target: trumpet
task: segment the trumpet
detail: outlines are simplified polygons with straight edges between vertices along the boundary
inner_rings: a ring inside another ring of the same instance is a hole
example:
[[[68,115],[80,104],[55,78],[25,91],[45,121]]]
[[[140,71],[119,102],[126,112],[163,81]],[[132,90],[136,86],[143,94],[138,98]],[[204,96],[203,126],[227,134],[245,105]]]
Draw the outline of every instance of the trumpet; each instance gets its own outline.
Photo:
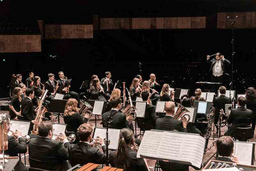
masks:
[[[74,143],[76,139],[76,135],[74,133],[70,134],[70,135],[66,137],[69,142],[70,143]],[[58,135],[54,134],[52,138],[54,140],[58,141],[62,141],[61,138],[62,140],[61,136],[62,137],[65,135],[61,133]]]
[[[29,143],[29,142],[31,138],[29,135],[22,135],[24,136],[20,136],[25,140],[26,144]],[[15,135],[18,130],[17,130],[14,132],[10,130],[9,129],[8,135],[11,136],[15,137],[16,139],[19,138],[15,136]]]

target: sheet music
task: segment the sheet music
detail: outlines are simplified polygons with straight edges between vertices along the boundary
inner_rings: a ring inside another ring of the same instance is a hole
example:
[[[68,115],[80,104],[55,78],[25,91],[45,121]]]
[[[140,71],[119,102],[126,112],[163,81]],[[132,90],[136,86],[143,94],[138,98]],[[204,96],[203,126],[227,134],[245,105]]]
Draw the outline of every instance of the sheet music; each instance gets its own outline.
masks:
[[[235,90],[231,90],[231,100],[234,96],[235,98]],[[226,92],[225,97],[226,95],[229,99],[230,97],[230,90],[226,90]],[[219,89],[218,92],[218,96],[220,96],[221,95]]]
[[[30,122],[19,121],[15,121],[11,120],[10,123],[11,123],[10,130],[14,132],[17,130],[21,132],[22,136],[28,135],[29,128],[30,126]]]
[[[178,107],[175,107],[175,113],[174,111],[175,115],[178,109]]]
[[[225,168],[211,169],[205,169],[202,171],[238,171],[240,170],[236,167],[233,167],[229,168]]]
[[[97,115],[101,115],[103,110],[104,102],[105,101],[95,101],[93,109],[92,114]]]
[[[144,100],[140,97],[136,97],[136,103],[138,101],[142,102]]]
[[[205,99],[207,98],[207,92],[201,92],[201,96],[199,96]]]
[[[204,114],[206,114],[207,108],[207,102],[205,102],[199,101],[198,104],[198,108],[197,113]]]
[[[109,129],[109,134],[108,134],[110,142],[109,147],[109,149],[115,150],[118,149],[119,140],[120,134],[120,130],[118,129],[110,129],[109,127],[108,131]],[[106,129],[104,128],[95,128],[95,129],[94,133],[93,138],[96,138],[98,136],[101,138],[105,139],[106,137]]]
[[[163,101],[157,101],[156,108],[156,113],[164,113],[165,111],[164,112],[165,103],[167,102]]]
[[[238,160],[239,165],[240,164],[251,165],[252,163],[253,146],[253,144],[248,142],[235,142],[234,145],[234,155],[237,156]]]
[[[137,117],[145,118],[143,117],[145,117],[146,103],[147,102],[136,102],[136,107],[135,105],[136,109],[135,111],[137,115]]]
[[[53,124],[53,134],[58,136],[60,133],[64,134],[65,136],[65,132],[66,126],[65,124]]]
[[[215,93],[211,93],[209,91],[207,94],[206,102],[213,102],[214,97]]]
[[[187,89],[181,89],[179,98],[180,100],[183,95],[187,95],[189,90]]]
[[[228,117],[230,115],[232,104],[225,104],[225,112],[227,115]],[[230,108],[230,109],[229,110],[229,108]]]
[[[202,162],[204,150],[205,140],[204,138],[195,134],[168,132],[146,131],[143,138],[139,148],[138,155],[147,157],[151,158],[167,160],[172,160],[191,163],[194,167],[200,168]]]
[[[64,96],[64,94],[56,93],[55,97],[54,98],[54,99],[59,100],[63,100]]]
[[[237,94],[237,99],[242,96],[242,97],[246,97],[246,95],[244,94]]]

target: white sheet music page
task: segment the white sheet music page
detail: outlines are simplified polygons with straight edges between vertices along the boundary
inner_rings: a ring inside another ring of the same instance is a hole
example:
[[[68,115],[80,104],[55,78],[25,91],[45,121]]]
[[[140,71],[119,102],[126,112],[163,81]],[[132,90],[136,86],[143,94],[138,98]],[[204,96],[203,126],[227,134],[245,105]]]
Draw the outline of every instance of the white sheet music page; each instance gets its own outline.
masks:
[[[164,134],[164,132],[152,131],[145,131],[142,141],[139,147],[139,149],[137,153],[137,157],[140,158],[140,154],[141,155],[154,158],[158,158],[158,154],[162,137]]]
[[[59,100],[63,100],[64,96],[64,94],[55,93],[57,94],[55,95],[54,99]]]
[[[195,108],[193,107],[186,107],[186,108],[189,112],[185,114],[187,114],[191,117],[190,118],[189,122],[194,122],[195,116],[194,118],[195,112]]]
[[[163,113],[164,112],[165,102],[166,101],[157,101],[156,108],[156,113]]]
[[[145,117],[146,103],[147,102],[136,102],[136,108],[135,113],[136,111],[137,117],[145,118],[143,117]]]
[[[109,129],[109,134],[108,134],[110,142],[109,147],[109,149],[113,149],[114,150],[118,149],[118,145],[120,134],[120,130],[118,129]],[[104,128],[96,128],[94,134],[93,138],[96,138],[98,136],[104,139],[106,138],[106,129]]]
[[[181,89],[179,98],[180,100],[183,95],[187,95],[188,93],[188,89]]]
[[[253,144],[248,142],[235,142],[234,149],[234,155],[237,156],[238,160],[239,165],[240,164],[251,165],[252,160]]]
[[[236,167],[232,167],[230,168],[225,168],[211,169],[205,169],[202,171],[241,171]]]
[[[211,93],[209,91],[207,94],[206,102],[213,102],[214,97],[215,93]]]
[[[28,135],[29,128],[30,124],[30,122],[18,121],[10,121],[11,125],[10,130],[14,132],[17,130],[21,132],[22,136]]]
[[[201,96],[199,96],[205,99],[207,98],[207,92],[201,92]]]
[[[142,102],[144,100],[140,97],[136,97],[136,103],[138,101]]]
[[[65,134],[66,125],[64,124],[53,124],[53,134],[57,136],[61,133],[64,134]]]
[[[104,102],[105,101],[95,101],[94,106],[92,113],[92,114],[97,115],[101,115],[103,110]]]
[[[160,159],[170,160],[190,163],[194,166],[198,168],[200,168],[202,162],[204,150],[205,143],[205,139],[203,137],[193,134],[169,132],[147,131],[146,131],[143,138],[139,148],[138,155],[138,156],[142,156],[151,158]]]
[[[207,106],[207,102],[199,101],[198,104],[198,108],[197,113],[204,114],[206,114]]]

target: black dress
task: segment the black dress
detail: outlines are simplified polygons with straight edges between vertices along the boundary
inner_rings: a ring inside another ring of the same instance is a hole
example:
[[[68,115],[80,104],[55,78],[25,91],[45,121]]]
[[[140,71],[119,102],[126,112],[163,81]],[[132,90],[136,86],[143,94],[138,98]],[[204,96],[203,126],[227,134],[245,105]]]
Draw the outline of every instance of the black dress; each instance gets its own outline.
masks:
[[[20,102],[18,96],[13,96],[11,100],[10,105],[13,106],[14,109],[18,112],[20,112],[21,108],[21,100]],[[16,115],[10,108],[9,110],[10,118],[13,119],[17,116]]]
[[[66,127],[67,134],[69,132],[75,132],[75,133],[77,132],[77,128],[82,124],[87,122],[89,120],[85,118],[81,118],[83,117],[78,113],[74,113],[73,115],[68,116],[64,116],[64,121],[67,126]]]

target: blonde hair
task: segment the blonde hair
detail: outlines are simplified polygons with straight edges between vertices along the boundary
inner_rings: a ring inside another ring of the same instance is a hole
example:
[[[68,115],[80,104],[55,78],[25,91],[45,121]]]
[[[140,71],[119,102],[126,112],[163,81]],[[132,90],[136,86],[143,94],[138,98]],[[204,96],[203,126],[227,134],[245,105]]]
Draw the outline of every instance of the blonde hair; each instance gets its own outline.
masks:
[[[162,96],[167,93],[168,95],[169,91],[169,87],[170,88],[169,84],[164,84],[162,87],[162,89],[160,95],[161,96]]]
[[[113,97],[117,97],[120,98],[121,94],[121,93],[120,89],[116,88],[112,91],[111,96],[109,100],[110,102],[112,98],[113,100]]]
[[[73,115],[73,114],[78,112],[78,108],[77,107],[78,103],[76,99],[72,98],[70,98],[66,103],[64,114],[64,116],[69,116]],[[73,108],[69,109],[67,108],[71,106],[71,107]]]

